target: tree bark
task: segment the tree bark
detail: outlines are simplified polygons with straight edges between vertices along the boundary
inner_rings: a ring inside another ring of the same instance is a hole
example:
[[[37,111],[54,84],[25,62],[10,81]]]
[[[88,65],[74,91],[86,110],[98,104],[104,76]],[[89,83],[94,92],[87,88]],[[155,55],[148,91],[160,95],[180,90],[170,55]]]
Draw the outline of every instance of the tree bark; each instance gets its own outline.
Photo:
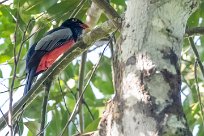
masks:
[[[179,64],[183,38],[185,31],[187,20],[191,14],[197,7],[199,4],[199,0],[127,0],[127,9],[122,28],[122,34],[115,47],[114,54],[114,74],[116,93],[114,99],[108,103],[108,105],[100,123],[98,133],[95,135],[106,136],[158,136],[169,136],[173,135],[180,136],[190,136],[192,135],[188,127],[186,119],[182,109],[180,97],[181,77]]]

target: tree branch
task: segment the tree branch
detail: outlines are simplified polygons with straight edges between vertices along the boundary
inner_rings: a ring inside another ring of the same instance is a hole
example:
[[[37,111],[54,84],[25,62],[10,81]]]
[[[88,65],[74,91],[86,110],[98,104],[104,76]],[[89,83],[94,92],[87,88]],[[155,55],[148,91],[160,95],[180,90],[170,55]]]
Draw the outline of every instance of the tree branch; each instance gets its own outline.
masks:
[[[196,59],[200,68],[201,72],[204,78],[204,68],[200,59],[200,57],[195,45],[192,37],[189,37],[189,42],[192,49],[194,53]]]
[[[88,9],[87,14],[86,20],[86,24],[91,28],[95,27],[101,15],[102,11],[101,9],[100,11],[100,9],[94,2],[90,5],[92,6]]]
[[[120,28],[121,28],[121,24],[120,22],[122,21],[120,16],[115,10],[107,1],[103,0],[92,0],[98,7],[102,9],[106,16],[111,20],[113,20],[113,22],[115,26],[115,27]],[[117,20],[114,19],[117,18]]]
[[[39,89],[42,85],[43,82],[50,78],[54,77],[64,70],[69,63],[83,52],[88,49],[91,45],[93,43],[98,40],[108,36],[109,34],[118,29],[113,25],[112,20],[110,20],[108,21],[103,23],[101,26],[94,29],[88,33],[83,36],[81,40],[80,40],[69,50],[60,58],[46,71],[44,73],[39,79],[33,86],[26,96],[25,96],[18,101],[18,102],[14,104],[13,109],[13,118],[14,118],[19,114],[22,107],[25,103],[27,103],[25,107],[26,108],[37,96],[40,91]],[[0,118],[0,131],[4,127],[6,123],[4,119],[5,118]],[[8,113],[6,113],[5,115],[6,119],[8,117]]]
[[[0,5],[6,2],[7,1],[9,0],[3,0],[4,1],[0,2]]]
[[[203,124],[204,126],[204,121],[203,116],[203,114],[204,116],[202,103],[200,91],[198,83],[197,70],[197,63],[198,63],[197,59],[194,65],[194,75],[196,83],[196,89],[198,100],[199,105],[201,113],[200,112],[201,116],[202,123],[203,129],[204,127]]]
[[[8,125],[7,119],[6,118],[1,108],[0,107],[0,111],[2,115],[2,116],[4,119],[7,125]]]
[[[40,136],[44,136],[45,125],[46,119],[47,106],[48,102],[49,95],[50,89],[52,82],[52,80],[49,80],[45,82],[45,90],[44,88],[45,92],[42,106],[41,119],[40,134]]]
[[[79,99],[82,93],[84,86],[84,77],[86,65],[87,51],[86,51],[82,53],[81,60],[79,75],[79,79],[78,90],[78,99]],[[83,123],[84,125],[83,115],[82,100],[79,102],[78,110],[79,112],[79,119],[80,129],[80,133],[83,133]],[[82,98],[83,100],[83,95]]]
[[[185,37],[195,36],[195,35],[199,36],[200,35],[204,35],[204,27],[196,27],[192,28],[187,28],[185,33]]]
[[[92,119],[93,120],[94,120],[94,116],[92,112],[91,111],[91,110],[88,105],[83,98],[82,102],[86,107],[88,111],[89,112]]]

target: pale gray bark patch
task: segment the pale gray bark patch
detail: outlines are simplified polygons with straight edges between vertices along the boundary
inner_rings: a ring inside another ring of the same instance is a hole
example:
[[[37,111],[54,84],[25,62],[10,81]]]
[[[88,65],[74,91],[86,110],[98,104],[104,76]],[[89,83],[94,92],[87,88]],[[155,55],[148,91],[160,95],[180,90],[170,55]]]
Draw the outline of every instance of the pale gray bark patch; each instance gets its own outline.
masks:
[[[107,127],[100,128],[99,131],[106,131],[102,134],[109,136],[168,136],[172,135],[185,136],[190,136],[192,135],[187,125],[185,117],[183,113],[180,98],[181,77],[179,67],[179,59],[181,52],[181,48],[187,20],[197,5],[198,0],[127,0],[127,9],[121,35],[122,38],[119,40],[114,53],[114,66],[116,95],[107,109],[101,125]]]

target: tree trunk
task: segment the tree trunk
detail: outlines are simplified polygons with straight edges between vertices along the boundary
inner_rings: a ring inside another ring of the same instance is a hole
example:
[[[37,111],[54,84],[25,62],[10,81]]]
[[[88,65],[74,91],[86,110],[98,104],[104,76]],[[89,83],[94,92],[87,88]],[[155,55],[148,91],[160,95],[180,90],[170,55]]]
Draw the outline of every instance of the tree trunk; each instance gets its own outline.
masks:
[[[113,100],[109,103],[100,123],[98,135],[105,136],[105,135],[112,136],[169,136],[173,135],[180,136],[191,136],[184,113],[183,112],[180,97],[181,77],[179,64],[183,38],[185,31],[187,20],[198,5],[198,0],[127,0],[127,9],[123,25],[121,37],[116,46],[114,51],[114,74],[116,94]]]

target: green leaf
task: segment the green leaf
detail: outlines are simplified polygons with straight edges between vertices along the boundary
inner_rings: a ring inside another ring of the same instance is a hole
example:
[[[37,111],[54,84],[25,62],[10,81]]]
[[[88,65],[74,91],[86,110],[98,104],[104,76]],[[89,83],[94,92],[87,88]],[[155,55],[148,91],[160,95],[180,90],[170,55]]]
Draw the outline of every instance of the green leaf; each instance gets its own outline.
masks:
[[[199,127],[198,128],[199,131],[198,132],[197,136],[203,136],[204,135],[204,131],[203,126],[204,128],[203,123],[200,123]]]
[[[57,0],[48,0],[50,1],[44,0],[29,0],[23,4],[20,8],[23,8],[20,10],[24,11],[24,14],[37,14],[41,12],[45,11],[50,7],[53,5],[55,5],[57,2]],[[28,6],[28,5],[32,5],[33,6]]]
[[[94,100],[90,99],[85,98],[85,99],[89,106],[96,107],[101,107],[105,106],[105,102],[106,104],[107,99],[97,99],[93,101]]]
[[[3,78],[2,72],[0,68],[0,78]]]
[[[38,132],[40,125],[41,124],[35,121],[27,121],[29,122],[24,122],[24,125],[31,131],[33,135],[36,135]]]
[[[96,99],[92,89],[90,85],[88,85],[86,90],[84,94],[84,97],[87,98],[88,98],[94,101]]]
[[[29,107],[27,107],[24,113],[24,115],[25,117],[39,119],[41,115],[42,100],[44,98],[40,97],[37,97]]]
[[[119,5],[124,5],[122,6],[126,5],[125,2],[125,0],[111,0],[111,2],[116,4]]]
[[[114,94],[113,93],[113,87],[112,83],[105,81],[102,80],[101,77],[96,77],[94,82],[93,83],[99,90],[100,92],[106,95]]]
[[[93,123],[91,123],[85,128],[84,132],[86,133],[87,132],[96,131],[100,120],[102,118],[98,118],[93,121],[91,122]]]
[[[47,14],[54,15],[54,18],[56,18],[56,16],[59,16],[65,13],[68,13],[67,17],[68,16],[73,12],[70,11],[73,11],[76,6],[79,2],[79,0],[73,0],[75,1],[71,0],[67,0],[63,1],[59,2],[61,3],[57,3],[48,8],[47,12],[49,13]]]
[[[61,129],[62,129],[61,126],[62,115],[61,115],[60,111],[59,111],[56,109],[52,111],[52,119],[47,129],[46,135],[49,136],[53,135],[54,136],[59,134]]]
[[[10,57],[6,55],[1,55],[0,58],[0,63],[5,63],[8,59],[9,61]]]

